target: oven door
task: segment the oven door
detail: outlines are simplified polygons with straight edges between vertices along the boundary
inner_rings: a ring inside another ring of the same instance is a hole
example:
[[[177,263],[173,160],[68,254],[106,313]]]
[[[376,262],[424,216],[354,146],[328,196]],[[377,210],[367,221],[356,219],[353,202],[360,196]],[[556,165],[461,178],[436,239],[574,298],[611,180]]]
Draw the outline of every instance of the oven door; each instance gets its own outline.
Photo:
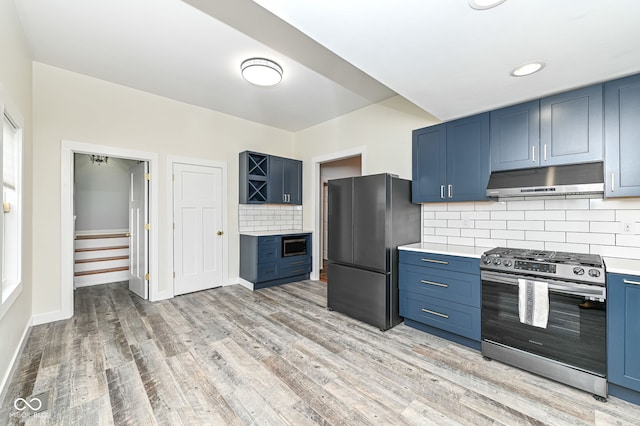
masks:
[[[605,305],[606,291],[605,287],[544,279],[527,276],[482,271],[482,340],[494,342],[567,364],[604,377],[606,373],[606,318]],[[546,329],[520,323],[518,308],[519,304],[518,278],[537,279],[548,283],[549,291],[549,315]]]

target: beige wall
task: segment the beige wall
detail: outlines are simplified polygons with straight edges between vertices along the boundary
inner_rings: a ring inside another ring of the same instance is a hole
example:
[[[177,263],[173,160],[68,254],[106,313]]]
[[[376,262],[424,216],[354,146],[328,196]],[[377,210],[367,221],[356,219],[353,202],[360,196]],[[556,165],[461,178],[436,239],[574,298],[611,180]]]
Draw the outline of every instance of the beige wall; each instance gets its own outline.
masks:
[[[11,361],[18,348],[22,336],[29,324],[31,318],[32,280],[31,268],[32,234],[31,230],[32,202],[32,127],[31,123],[32,97],[32,65],[30,56],[12,0],[0,0],[0,96],[6,102],[10,103],[11,113],[21,115],[23,120],[23,216],[23,251],[22,273],[23,291],[0,321],[0,389],[10,366]]]
[[[362,174],[372,174],[386,172],[396,174],[404,178],[411,179],[411,146],[412,130],[437,123],[440,121],[399,96],[395,96],[387,100],[301,131],[295,134],[295,157],[304,161],[303,180],[304,229],[313,229],[316,225],[314,221],[314,211],[319,185],[315,178],[316,171],[312,164],[314,158],[323,158],[339,152],[363,146],[365,150],[362,163]]]
[[[166,225],[169,219],[166,207],[170,189],[166,180],[167,155],[198,158],[226,162],[228,175],[228,194],[229,278],[238,277],[238,152],[248,149],[284,156],[293,156],[293,135],[288,132],[146,93],[39,63],[34,63],[34,180],[39,183],[34,190],[34,266],[34,290],[38,295],[33,302],[34,315],[53,313],[60,310],[60,252],[60,157],[62,140],[110,146],[159,153],[159,214],[160,292],[172,287],[172,259],[168,258],[171,231]]]

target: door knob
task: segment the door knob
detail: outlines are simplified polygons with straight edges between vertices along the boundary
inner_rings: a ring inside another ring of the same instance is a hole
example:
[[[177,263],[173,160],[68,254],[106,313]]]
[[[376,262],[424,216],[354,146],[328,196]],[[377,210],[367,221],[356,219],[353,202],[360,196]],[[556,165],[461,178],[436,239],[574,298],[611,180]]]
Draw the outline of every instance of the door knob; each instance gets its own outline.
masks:
[[[219,230],[218,232],[217,230],[217,235],[219,236],[223,235],[223,231]]]

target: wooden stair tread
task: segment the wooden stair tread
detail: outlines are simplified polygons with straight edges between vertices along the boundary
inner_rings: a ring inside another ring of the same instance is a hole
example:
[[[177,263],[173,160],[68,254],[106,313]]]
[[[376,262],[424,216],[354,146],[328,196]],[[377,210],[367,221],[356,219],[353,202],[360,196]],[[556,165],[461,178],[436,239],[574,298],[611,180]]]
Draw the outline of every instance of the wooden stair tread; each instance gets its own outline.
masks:
[[[124,260],[129,258],[128,254],[122,256],[118,256],[106,257],[98,258],[80,259],[75,261],[76,264],[86,263],[97,262],[107,261],[120,260]]]
[[[128,244],[123,246],[119,246],[99,247],[79,248],[75,249],[75,252],[88,252],[92,251],[109,250],[123,249],[127,249],[129,248]]]
[[[130,269],[127,265],[126,267],[118,267],[103,269],[98,270],[84,271],[76,272],[75,271],[74,276],[82,276],[98,274],[114,272],[126,271]]]
[[[78,240],[98,239],[111,238],[128,238],[128,234],[126,233],[116,233],[114,234],[105,234],[83,235],[76,235],[75,239]]]

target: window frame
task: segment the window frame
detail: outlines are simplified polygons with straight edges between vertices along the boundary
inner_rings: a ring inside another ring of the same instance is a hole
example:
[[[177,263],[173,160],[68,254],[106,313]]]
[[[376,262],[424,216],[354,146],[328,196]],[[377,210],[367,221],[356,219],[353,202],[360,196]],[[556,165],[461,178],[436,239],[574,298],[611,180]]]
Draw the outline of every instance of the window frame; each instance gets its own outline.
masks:
[[[16,200],[15,207],[17,224],[16,277],[15,281],[6,286],[5,282],[0,282],[0,318],[1,320],[22,292],[23,288],[23,247],[24,231],[23,227],[24,221],[23,199],[24,193],[23,183],[24,163],[23,152],[24,154],[24,122],[21,115],[18,110],[11,105],[0,87],[0,116],[3,128],[0,134],[0,173],[3,177],[3,194],[4,192],[3,160],[4,136],[4,130],[5,120],[7,120],[15,130],[15,137],[17,141],[17,148],[15,168],[15,184]],[[0,225],[3,229],[0,233],[0,259],[4,259],[4,214],[0,208]],[[0,281],[2,276],[0,269]],[[3,260],[0,264],[1,270]]]

